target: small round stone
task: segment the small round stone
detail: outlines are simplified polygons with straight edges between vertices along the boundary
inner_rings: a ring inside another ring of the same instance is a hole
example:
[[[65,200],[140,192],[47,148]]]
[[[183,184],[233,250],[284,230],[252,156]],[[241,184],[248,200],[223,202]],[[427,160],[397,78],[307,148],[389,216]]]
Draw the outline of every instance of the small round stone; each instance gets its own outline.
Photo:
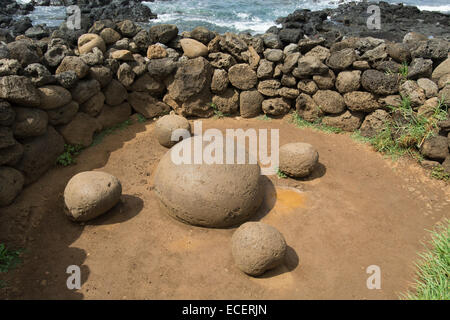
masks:
[[[87,221],[95,218],[105,213],[116,205],[119,201],[122,194],[122,189],[120,181],[112,175],[104,172],[94,171],[86,171],[78,174],[71,178],[66,187],[64,193],[64,198],[67,216],[72,220],[77,221]]]
[[[280,148],[279,157],[279,169],[284,173],[290,176],[297,178],[301,178],[310,175],[318,163],[319,159],[319,154],[312,145],[305,143],[290,143],[285,145]]]
[[[167,115],[159,119],[156,123],[155,130],[155,134],[160,144],[165,147],[170,148],[179,141],[172,141],[172,135],[175,130],[182,129],[186,130],[190,132],[191,127],[187,119],[178,115],[173,114]]]
[[[227,164],[226,159],[226,151],[223,151],[223,160],[218,163],[211,163],[205,155],[212,154],[212,142],[205,142],[202,136],[196,136],[182,140],[164,155],[155,171],[153,184],[155,194],[160,203],[162,211],[185,223],[193,225],[214,228],[224,228],[234,226],[247,221],[260,207],[264,196],[263,189],[260,182],[261,170],[258,164]],[[194,155],[196,159],[204,158],[199,164],[194,164]],[[190,159],[182,156],[190,153]]]
[[[282,264],[286,253],[286,242],[282,234],[275,228],[260,222],[248,222],[239,227],[232,236],[232,254],[235,262],[239,269],[245,273],[254,276],[258,276],[269,270],[274,268]]]

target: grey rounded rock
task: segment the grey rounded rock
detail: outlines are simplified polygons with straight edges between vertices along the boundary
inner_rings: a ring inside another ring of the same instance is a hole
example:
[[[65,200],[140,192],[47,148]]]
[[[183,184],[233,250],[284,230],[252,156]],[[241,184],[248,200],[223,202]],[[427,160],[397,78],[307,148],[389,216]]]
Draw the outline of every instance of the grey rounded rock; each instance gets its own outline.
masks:
[[[175,130],[182,129],[186,130],[190,132],[191,127],[187,119],[178,115],[172,114],[170,115],[166,115],[161,118],[156,122],[155,131],[155,135],[161,145],[165,147],[170,148],[175,145],[178,141],[172,141],[172,135]]]
[[[301,178],[310,175],[318,163],[319,159],[319,154],[312,145],[305,143],[289,143],[281,147],[279,153],[279,169],[284,173],[290,176],[297,178]]]
[[[64,195],[66,214],[71,220],[78,221],[87,221],[95,218],[105,213],[115,206],[119,201],[122,194],[122,187],[120,181],[114,176],[105,172],[93,171],[82,172],[72,177],[65,188]]]
[[[15,169],[8,167],[0,167],[0,207],[6,206],[10,205],[17,196],[21,191],[23,187],[24,183],[24,178],[21,172]]]
[[[222,164],[209,164],[204,162],[200,164],[194,164],[193,157],[194,144],[203,145],[203,151],[211,144],[203,141],[203,136],[196,136],[184,140],[176,145],[163,156],[155,172],[154,181],[154,191],[161,205],[161,209],[176,219],[188,224],[206,227],[223,228],[237,225],[249,219],[261,205],[263,198],[263,189],[260,185],[260,168],[258,164],[226,164],[224,160]],[[178,157],[180,150],[191,150],[191,156],[190,161],[180,162]],[[171,160],[173,155],[175,160]]]
[[[286,242],[282,234],[275,228],[260,222],[248,222],[239,227],[232,236],[232,254],[235,262],[239,269],[245,273],[254,276],[258,276],[269,270],[274,268],[282,264],[286,254]]]

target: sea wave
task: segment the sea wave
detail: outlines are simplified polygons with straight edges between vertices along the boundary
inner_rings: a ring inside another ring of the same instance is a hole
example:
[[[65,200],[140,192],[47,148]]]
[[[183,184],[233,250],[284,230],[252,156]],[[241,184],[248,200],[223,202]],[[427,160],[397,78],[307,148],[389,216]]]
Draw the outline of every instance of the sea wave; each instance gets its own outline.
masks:
[[[422,11],[434,11],[446,13],[450,13],[450,5],[439,5],[435,6],[429,5],[418,5],[417,7]]]
[[[149,21],[147,25],[161,24],[168,23],[177,25],[180,31],[189,31],[198,26],[204,26],[211,30],[222,33],[227,31],[236,32],[248,31],[253,34],[262,33],[275,24],[275,20],[279,17],[288,15],[297,9],[303,9],[318,10],[337,7],[339,3],[351,1],[327,0],[314,1],[310,0],[281,0],[271,1],[269,6],[266,0],[230,0],[226,1],[220,0],[156,0],[152,2],[142,2],[158,15],[157,19]],[[59,26],[64,20],[66,16],[64,7],[37,7],[29,16],[35,25],[44,23],[50,26]],[[450,12],[450,7],[447,0],[434,0],[430,1],[414,0],[403,0],[406,5],[417,5],[420,10]],[[395,0],[387,0],[392,3],[399,2]]]

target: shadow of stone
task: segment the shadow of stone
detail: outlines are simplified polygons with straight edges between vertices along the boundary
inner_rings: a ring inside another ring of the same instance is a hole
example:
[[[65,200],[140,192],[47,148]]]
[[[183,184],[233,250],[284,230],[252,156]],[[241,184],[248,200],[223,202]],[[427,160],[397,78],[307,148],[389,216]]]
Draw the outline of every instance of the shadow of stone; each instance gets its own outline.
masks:
[[[89,147],[80,154],[76,165],[62,168],[55,166],[48,171],[34,183],[27,186],[11,206],[0,208],[0,243],[4,243],[13,248],[24,248],[25,252],[22,257],[22,262],[17,268],[2,275],[2,280],[6,280],[7,286],[0,290],[0,299],[62,299],[75,300],[85,298],[80,291],[67,289],[67,279],[72,275],[66,273],[68,266],[75,265],[80,267],[82,286],[89,279],[90,269],[85,263],[88,254],[83,248],[77,248],[74,244],[83,232],[84,227],[69,220],[64,213],[64,205],[63,194],[66,184],[75,174],[103,167],[108,161],[111,153],[123,147],[126,142],[135,138],[138,133],[145,131],[147,126],[151,122],[143,123],[135,122],[118,133],[114,132],[104,137],[105,143],[101,142],[94,146]],[[143,200],[126,194],[121,201],[111,212],[93,223],[94,225],[119,223],[131,219],[143,209]]]
[[[312,181],[318,179],[326,175],[327,170],[325,165],[319,162],[316,166],[313,171],[309,176],[302,178],[291,178],[298,181]]]
[[[277,197],[277,192],[275,187],[272,181],[266,176],[261,176],[261,186],[264,191],[264,198],[262,204],[255,214],[251,218],[249,221],[256,222],[254,221],[259,221],[265,217],[274,207],[276,203]]]
[[[88,225],[108,225],[121,223],[129,220],[133,218],[139,214],[143,210],[144,202],[140,198],[130,195],[122,195],[121,201],[108,212],[105,214],[85,224]]]
[[[287,245],[285,259],[283,264],[271,270],[269,270],[259,277],[260,278],[270,278],[278,276],[288,272],[291,272],[297,268],[299,264],[299,258],[296,252],[292,247],[288,246]]]

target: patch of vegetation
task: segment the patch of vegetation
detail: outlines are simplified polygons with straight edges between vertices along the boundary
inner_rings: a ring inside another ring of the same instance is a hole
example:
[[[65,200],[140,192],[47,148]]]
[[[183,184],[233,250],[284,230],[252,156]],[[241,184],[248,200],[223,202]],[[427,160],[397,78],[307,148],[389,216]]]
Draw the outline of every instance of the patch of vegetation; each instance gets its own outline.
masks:
[[[431,172],[431,177],[438,180],[449,181],[450,181],[450,174],[447,172],[445,170],[442,166],[437,166],[433,168]]]
[[[408,76],[409,71],[408,64],[407,62],[403,62],[402,65],[399,70],[399,73],[405,80]]]
[[[130,119],[125,121],[110,128],[104,130],[94,136],[91,146],[93,146],[97,145],[103,141],[104,137],[111,134],[115,132],[115,131],[127,129],[126,128],[133,123],[132,122]]]
[[[138,123],[144,123],[147,121],[147,117],[146,119],[142,114],[138,113],[137,114]]]
[[[20,249],[16,250],[11,250],[7,248],[5,244],[1,243],[0,244],[0,273],[5,273],[13,269],[19,265],[22,261],[20,257],[21,253],[22,255],[23,250]],[[4,281],[0,281],[0,288],[6,286],[6,282]]]
[[[450,289],[449,285],[450,269],[450,220],[446,219],[443,223],[438,226],[431,234],[432,238],[430,242],[432,248],[419,255],[421,260],[416,264],[417,271],[416,272],[415,290],[403,294],[402,298],[410,300],[450,300]]]
[[[279,179],[287,179],[288,177],[287,175],[278,168],[277,167],[277,172],[276,174]]]
[[[256,118],[263,121],[272,121],[272,119],[266,114],[262,115],[261,115]]]
[[[364,138],[358,132],[352,135],[353,139],[370,143],[376,150],[390,157],[394,160],[402,156],[407,155],[412,157],[420,161],[422,157],[419,151],[425,140],[438,134],[439,130],[438,122],[447,119],[447,108],[443,106],[442,100],[435,108],[431,116],[427,117],[418,113],[413,110],[409,99],[403,99],[399,107],[388,106],[390,113],[393,117],[393,120],[385,123],[383,128],[378,134],[371,138]]]
[[[342,129],[322,124],[322,120],[321,118],[317,120],[314,122],[310,122],[304,119],[296,112],[294,112],[291,117],[291,122],[295,124],[297,127],[302,128],[309,128],[329,133],[334,133],[336,134],[341,133],[344,131]]]
[[[65,167],[76,163],[75,157],[80,154],[80,153],[83,148],[81,145],[75,145],[65,144],[64,147],[64,153],[59,156],[56,161],[57,164]]]
[[[216,118],[221,119],[229,115],[224,114],[223,112],[219,110],[216,104],[212,103],[210,103],[210,106],[213,110],[215,119]]]

